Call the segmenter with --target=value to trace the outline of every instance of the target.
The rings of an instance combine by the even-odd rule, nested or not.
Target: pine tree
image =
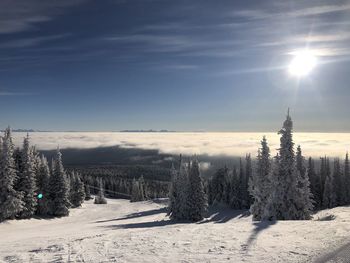
[[[335,158],[337,159],[334,159],[333,180],[333,186],[335,197],[335,206],[340,206],[345,204],[345,200],[343,186],[344,186],[343,175],[341,169],[340,162],[339,158]]]
[[[227,167],[218,169],[209,182],[209,196],[208,200],[210,205],[224,204],[226,200],[225,195],[225,191],[228,192],[227,182],[228,180],[228,168]]]
[[[177,175],[176,186],[174,186],[178,189],[178,193],[175,200],[174,204],[174,208],[170,216],[172,219],[179,220],[184,220],[188,218],[188,208],[187,204],[188,196],[188,185],[189,187],[188,178],[188,168],[185,163],[182,162],[182,159],[180,159],[180,168],[178,176]]]
[[[267,143],[266,137],[264,136],[261,142],[261,148],[258,152],[257,163],[257,167],[256,171],[251,178],[249,182],[249,191],[253,198],[254,202],[249,209],[253,216],[253,220],[261,220],[263,216],[264,211],[265,211],[270,190],[270,177],[271,167],[270,150]]]
[[[250,194],[249,193],[249,182],[251,179],[253,175],[252,163],[251,156],[250,154],[247,154],[246,157],[245,175],[245,180],[244,184],[246,197],[246,204],[245,208],[250,208],[250,206],[252,203],[252,198]]]
[[[177,182],[177,172],[174,166],[174,164],[173,163],[170,171],[171,179],[171,183],[169,193],[169,200],[168,211],[168,215],[175,214],[177,214],[176,207],[176,203],[178,192],[177,185],[176,180]]]
[[[35,166],[33,153],[29,141],[29,136],[27,133],[27,137],[24,139],[22,152],[21,153],[22,159],[21,157],[22,163],[22,169],[19,174],[18,185],[18,190],[22,193],[23,209],[18,215],[19,218],[30,218],[35,213],[37,204],[36,187],[36,176],[34,172],[35,170]]]
[[[279,133],[281,135],[280,142],[279,155],[275,159],[275,167],[272,176],[271,193],[268,200],[268,205],[264,214],[264,218],[276,220],[298,220],[307,218],[309,214],[307,209],[299,210],[300,207],[307,207],[307,202],[299,197],[300,192],[298,188],[298,182],[302,181],[301,176],[297,169],[294,150],[294,145],[292,135],[293,123],[288,111],[287,117],[284,122],[283,126]]]
[[[86,181],[85,180],[84,186],[85,190],[84,188],[85,192],[85,200],[87,201],[91,199],[92,198],[91,196],[90,187],[88,183],[90,182]]]
[[[49,213],[54,216],[69,216],[69,209],[70,205],[69,198],[69,187],[67,179],[67,176],[62,163],[62,155],[59,149],[57,149],[56,157],[53,162],[52,169],[52,174],[50,178],[49,187]]]
[[[71,199],[72,207],[80,207],[82,204],[85,198],[85,194],[84,185],[80,178],[80,176],[77,172],[76,174],[73,170],[72,174],[71,179],[73,183],[72,184]]]
[[[147,189],[145,181],[143,175],[141,175],[141,176],[138,181],[139,181],[139,185],[140,189],[141,200],[139,201],[143,201],[148,199]]]
[[[132,182],[131,198],[131,202],[136,202],[141,201],[142,198],[141,197],[142,195],[140,191],[140,185],[138,181],[134,178]]]
[[[99,178],[99,189],[98,194],[99,195],[95,196],[94,203],[97,204],[107,204],[107,200],[104,195],[103,184],[102,178]]]
[[[344,192],[345,204],[348,205],[350,204],[350,164],[348,154],[347,152],[346,155],[344,163]]]
[[[190,167],[189,176],[189,182],[187,203],[188,209],[188,217],[187,219],[195,222],[203,219],[205,213],[207,208],[207,202],[204,190],[202,179],[200,173],[198,161],[197,159],[193,159]]]
[[[15,167],[15,162],[13,156],[14,146],[12,140],[11,132],[10,128],[7,128],[1,141],[0,148],[1,153],[0,160],[0,222],[7,219],[13,219],[22,209],[23,205],[22,198],[21,194],[14,189],[17,178]]]
[[[243,167],[242,159],[240,157],[239,164],[239,200],[240,204],[238,208],[243,209],[247,208],[247,200],[248,194],[246,184],[246,174]]]
[[[333,175],[330,170],[329,158],[325,157],[324,165],[325,175],[326,176],[324,188],[322,203],[322,207],[325,208],[332,208],[335,206],[336,198],[334,191],[334,180]]]
[[[321,208],[322,200],[322,192],[321,192],[323,187],[321,185],[321,178],[319,174],[315,172],[315,167],[313,159],[310,157],[309,156],[308,162],[307,173],[310,180],[310,190],[313,197],[314,203],[314,207],[315,209],[319,209]]]
[[[47,160],[43,155],[41,156],[37,175],[37,186],[38,200],[37,213],[38,215],[42,215],[44,216],[48,214],[49,210],[49,189],[50,175],[50,171]]]
[[[305,164],[305,158],[303,157],[300,145],[297,147],[296,162],[296,166],[298,173],[297,187],[298,193],[296,201],[296,203],[298,210],[298,214],[297,219],[307,220],[311,218],[311,213],[313,209],[313,205],[312,194],[310,190],[310,183],[308,175],[306,171]]]
[[[240,209],[241,205],[240,198],[240,194],[239,190],[240,182],[239,177],[237,173],[237,169],[235,166],[232,171],[231,177],[230,175],[229,178],[229,182],[230,180],[229,186],[226,187],[229,189],[229,200],[228,205],[233,209]],[[228,176],[228,170],[225,166],[225,168],[223,171],[224,177]]]

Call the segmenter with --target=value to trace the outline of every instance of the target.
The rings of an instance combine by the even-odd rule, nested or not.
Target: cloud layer
[[[279,146],[279,136],[275,133],[170,133],[126,133],[112,132],[108,133],[80,132],[38,132],[30,134],[32,142],[40,149],[44,150],[58,148],[89,148],[118,145],[122,147],[131,148],[156,149],[163,153],[178,154],[205,154],[213,156],[217,155],[238,156],[242,156],[247,153],[256,154],[261,139],[264,134],[267,138],[273,155]],[[295,143],[300,144],[305,155],[317,157],[324,155],[335,157],[342,157],[350,147],[350,133],[296,133],[294,136]],[[16,145],[20,145],[26,133],[14,133],[14,141]]]

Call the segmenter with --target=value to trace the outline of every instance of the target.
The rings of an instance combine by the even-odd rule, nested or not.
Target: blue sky
[[[65,130],[106,131],[128,129],[152,129],[222,131],[275,131],[282,123],[287,107],[291,107],[296,131],[332,131],[349,132],[350,64],[350,1],[221,1],[119,0],[92,1],[86,0],[41,1],[37,0],[0,1],[0,128],[10,125],[14,128],[31,128],[45,130]],[[289,76],[287,68],[292,58],[291,52],[305,48],[313,50],[317,56],[318,63],[313,71],[307,77],[299,78]]]

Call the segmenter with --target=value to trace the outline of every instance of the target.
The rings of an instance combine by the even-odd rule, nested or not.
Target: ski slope
[[[322,218],[331,214],[335,215],[335,219],[330,221],[286,221],[257,223],[244,211],[234,211],[224,208],[211,211],[211,216],[198,223],[177,223],[170,221],[166,215],[165,206],[161,201],[155,202],[149,201],[145,202],[131,203],[127,200],[115,200],[109,199],[107,205],[94,205],[92,201],[86,202],[81,208],[72,209],[69,217],[50,219],[36,219],[7,221],[0,224],[0,262],[158,262],[312,262],[328,252],[335,250],[350,241],[350,207],[341,207],[317,213],[314,218]]]

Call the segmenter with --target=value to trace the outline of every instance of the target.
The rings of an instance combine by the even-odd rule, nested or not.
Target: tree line
[[[52,160],[50,165],[45,157],[37,152],[36,148],[30,145],[30,139],[28,134],[24,139],[22,148],[15,148],[12,137],[10,128],[7,128],[0,138],[0,221],[8,219],[21,219],[30,218],[35,215],[44,217],[47,216],[68,216],[70,207],[79,207],[85,199],[85,190],[80,174],[73,171],[68,174],[65,170],[62,161],[62,156],[58,148],[56,154]]]
[[[245,161],[240,160],[238,170],[235,166],[232,170],[225,167],[218,169],[214,175],[204,182],[199,174],[198,161],[194,159],[185,165],[180,157],[180,164],[178,170],[172,168],[172,181],[169,196],[169,204],[168,208],[170,217],[174,219],[197,221],[203,219],[208,205],[224,204],[234,209],[249,209],[254,220],[309,220],[315,210],[350,204],[350,168],[348,154],[346,154],[343,165],[337,157],[333,160],[333,169],[328,157],[322,157],[320,163],[320,169],[316,170],[314,161],[311,157],[306,160],[299,145],[295,148],[293,137],[293,123],[288,111],[287,116],[282,128],[278,133],[280,137],[280,147],[276,156],[272,157],[269,149],[267,138],[263,138],[254,164],[250,155],[246,155]]]

